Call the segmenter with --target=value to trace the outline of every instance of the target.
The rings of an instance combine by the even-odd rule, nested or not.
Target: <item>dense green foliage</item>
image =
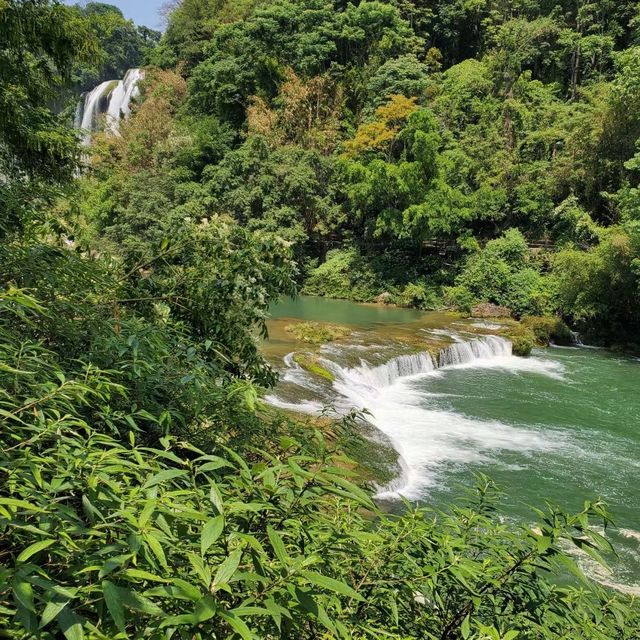
[[[510,304],[517,314],[555,310],[614,335],[630,330],[637,293],[637,160],[627,138],[637,124],[622,106],[635,95],[635,47],[614,55],[635,38],[632,7],[583,5],[579,11],[523,2],[506,13],[491,3],[459,3],[184,0],[170,16],[166,37],[147,56],[165,69],[148,69],[140,102],[118,136],[96,135],[80,172],[76,137],[49,108],[103,47],[100,69],[119,73],[133,62],[136,30],[111,7],[92,2],[82,11],[43,0],[0,0],[0,456],[0,627],[3,637],[19,639],[234,638],[509,640],[638,638],[638,604],[588,582],[570,552],[577,548],[599,562],[612,549],[592,525],[611,523],[604,504],[595,500],[574,516],[552,505],[532,515],[538,524],[525,528],[502,520],[497,490],[484,477],[466,503],[437,513],[407,505],[401,516],[381,513],[340,449],[353,427],[353,416],[318,431],[269,412],[259,401],[259,388],[275,381],[258,348],[270,302],[295,292],[296,277],[322,292],[361,296],[388,289],[407,305],[434,306],[444,294],[468,304],[479,299]],[[531,254],[525,237],[543,230],[567,245],[557,255]],[[562,330],[550,321],[530,320],[532,333],[542,340]],[[422,243],[437,237],[455,244],[456,252],[431,253]],[[327,254],[331,241],[345,245]]]
[[[189,88],[179,119],[193,128],[205,127],[230,133],[218,137],[217,157],[190,177],[205,208],[232,216],[243,225],[276,234],[292,242],[308,293],[372,300],[386,292],[396,303],[427,308],[454,304],[464,308],[487,299],[512,306],[514,313],[560,313],[591,337],[606,342],[632,342],[640,327],[625,309],[634,309],[638,289],[637,270],[627,268],[637,259],[634,222],[638,215],[638,169],[636,141],[640,140],[638,11],[636,3],[546,2],[453,2],[290,0],[237,2],[186,0],[170,15],[166,36],[152,55],[155,63],[171,68],[179,62]],[[609,301],[606,269],[591,283],[592,295],[576,296],[566,284],[584,260],[593,262],[598,254],[618,272],[616,292]],[[523,266],[505,264],[484,246],[512,229],[520,230],[527,247]],[[627,260],[618,258],[608,237],[626,238]],[[350,263],[350,282],[340,282],[345,263]],[[479,282],[493,267],[492,282]]]
[[[129,69],[141,66],[147,60],[162,35],[158,32],[144,26],[137,26],[130,20],[126,20],[120,9],[110,4],[98,2],[89,2],[76,5],[75,10],[88,26],[99,44],[98,53],[91,59],[90,64],[77,65],[73,70],[73,80],[75,91],[88,91],[104,80],[122,79]]]

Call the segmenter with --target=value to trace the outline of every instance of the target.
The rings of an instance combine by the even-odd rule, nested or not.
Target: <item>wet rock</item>
[[[511,309],[490,303],[481,303],[472,308],[472,317],[477,318],[510,318],[512,315]]]

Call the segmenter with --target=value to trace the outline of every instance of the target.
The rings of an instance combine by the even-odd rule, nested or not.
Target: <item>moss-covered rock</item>
[[[285,331],[293,335],[298,341],[313,344],[322,344],[351,336],[351,330],[347,327],[339,325],[319,323],[320,322],[303,322],[285,327]]]
[[[316,354],[299,352],[299,353],[294,354],[293,359],[298,365],[306,371],[312,374],[323,378],[331,382],[335,381],[335,377],[333,373],[323,366]]]
[[[513,355],[521,357],[528,357],[537,343],[535,335],[531,328],[521,323],[514,323],[503,330],[501,334],[512,342],[512,349]]]

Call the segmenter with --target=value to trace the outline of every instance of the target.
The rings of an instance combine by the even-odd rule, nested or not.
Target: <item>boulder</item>
[[[389,305],[393,303],[393,295],[388,292],[384,292],[377,297],[375,298],[375,302],[379,304]]]
[[[481,303],[472,308],[472,317],[477,318],[510,318],[512,315],[511,309],[490,303]]]

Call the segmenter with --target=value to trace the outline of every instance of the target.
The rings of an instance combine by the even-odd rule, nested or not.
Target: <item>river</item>
[[[436,506],[456,500],[474,481],[474,473],[483,473],[494,479],[506,493],[505,508],[508,516],[523,523],[532,520],[531,506],[544,506],[545,501],[578,510],[586,499],[605,498],[617,524],[609,534],[620,555],[611,559],[611,574],[585,562],[584,568],[593,578],[630,593],[640,593],[640,361],[588,347],[539,349],[528,358],[512,357],[508,342],[494,335],[500,326],[492,321],[468,321],[448,315],[305,297],[293,301],[283,301],[273,309],[266,352],[282,374],[282,381],[269,399],[274,405],[309,413],[318,412],[329,403],[342,411],[367,408],[370,412],[370,422],[390,439],[401,458],[404,471],[392,485],[381,489],[378,498],[392,502],[401,496]],[[332,381],[317,378],[297,366],[290,353],[309,350],[308,346],[296,342],[285,328],[300,319],[349,325],[353,332],[349,338],[320,347],[318,357],[332,375]],[[422,344],[438,357],[420,353]]]

